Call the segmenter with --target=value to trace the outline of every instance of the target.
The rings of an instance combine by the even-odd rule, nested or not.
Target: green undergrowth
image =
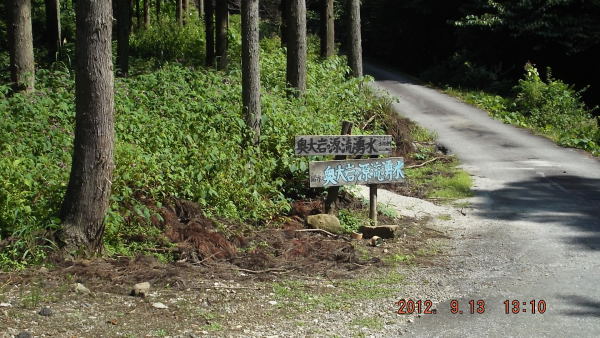
[[[130,78],[116,78],[115,87],[116,167],[114,175],[110,208],[106,217],[105,255],[127,255],[165,245],[161,230],[153,226],[151,220],[157,217],[154,208],[166,205],[176,198],[197,202],[209,217],[224,218],[250,225],[258,225],[289,209],[289,198],[307,194],[308,158],[294,156],[293,141],[295,134],[338,134],[342,120],[358,122],[383,114],[388,102],[373,95],[364,84],[367,79],[348,79],[349,70],[343,57],[334,57],[322,62],[316,55],[318,45],[311,43],[308,67],[308,90],[302,98],[289,98],[285,88],[285,53],[276,38],[263,39],[261,44],[262,128],[260,149],[244,147],[247,136],[241,104],[241,73],[239,61],[239,18],[232,19],[231,66],[227,72],[206,69],[197,63],[199,50],[193,46],[202,38],[192,27],[176,33],[179,42],[165,42],[156,30],[133,36]],[[36,92],[31,95],[10,95],[7,82],[0,84],[0,268],[18,268],[43,260],[49,250],[55,247],[51,234],[60,224],[56,216],[67,184],[71,161],[74,121],[74,73],[68,66],[37,70]],[[377,121],[367,133],[382,133],[381,124]]]
[[[547,71],[546,79],[542,79],[537,69],[529,63],[525,67],[525,75],[513,89],[513,96],[502,96],[490,93],[483,90],[471,90],[459,88],[447,87],[445,91],[449,94],[457,97],[468,103],[473,104],[486,111],[493,117],[503,122],[532,130],[536,133],[546,136],[562,146],[582,149],[600,157],[600,129],[597,118],[592,115],[593,109],[586,108],[581,96],[583,91],[577,91],[571,86],[551,76],[550,70]]]

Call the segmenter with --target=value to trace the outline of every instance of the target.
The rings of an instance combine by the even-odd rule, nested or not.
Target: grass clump
[[[485,91],[471,91],[453,88],[445,90],[450,94],[458,97],[487,111],[493,117],[507,123],[530,129],[553,140],[563,146],[582,149],[590,152],[596,156],[600,155],[600,129],[598,123],[598,118],[592,115],[594,109],[588,109],[585,105],[582,98],[583,90],[578,91],[571,86],[558,79],[552,77],[550,69],[548,69],[546,79],[542,79],[538,71],[533,65],[528,63],[525,67],[525,72],[524,76],[513,89],[514,95],[505,97],[491,94]]]

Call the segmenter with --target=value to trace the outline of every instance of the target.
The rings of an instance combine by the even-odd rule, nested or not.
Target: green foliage
[[[260,149],[244,147],[247,136],[241,104],[241,74],[239,62],[234,62],[239,52],[238,28],[232,27],[232,65],[228,73],[191,67],[176,61],[183,57],[187,61],[201,60],[199,42],[201,31],[190,24],[183,28],[172,27],[179,32],[162,32],[152,29],[133,37],[134,50],[139,56],[148,53],[161,63],[133,58],[129,78],[118,78],[115,84],[116,162],[110,208],[106,218],[105,245],[107,254],[129,254],[149,248],[168,245],[160,230],[151,224],[159,218],[153,207],[169,203],[173,197],[198,202],[208,216],[221,217],[256,225],[289,208],[287,196],[307,194],[308,159],[294,156],[293,145],[294,136],[300,134],[337,134],[343,119],[358,122],[374,115],[379,117],[387,103],[374,97],[364,84],[366,79],[346,79],[348,68],[343,57],[334,57],[321,63],[315,54],[309,57],[308,90],[302,98],[288,98],[285,89],[285,55],[277,39],[264,39],[261,44],[263,126]],[[56,217],[67,184],[71,162],[74,122],[74,74],[63,66],[51,70],[39,69],[37,73],[36,93],[32,95],[9,95],[7,82],[0,82],[0,243],[0,268],[18,268],[44,260],[48,248],[54,247],[51,235],[60,222]],[[4,53],[0,53],[1,68],[6,67]],[[168,36],[159,34],[173,34],[175,41],[167,42]],[[381,132],[376,125],[372,133]],[[152,51],[151,46],[162,46]]]
[[[341,209],[338,213],[338,217],[343,228],[349,233],[358,231],[359,227],[369,224],[369,220],[365,216],[359,212],[346,209]]]
[[[464,91],[451,88],[447,90],[450,94],[458,96],[468,102],[476,105],[487,111],[494,117],[504,122],[532,129],[555,140],[560,145],[582,149],[591,152],[596,155],[600,155],[600,129],[596,118],[591,115],[592,111],[585,106],[581,96],[583,91],[577,91],[571,86],[558,79],[554,79],[548,69],[545,82],[541,77],[537,69],[529,63],[525,67],[525,75],[514,88],[515,97],[503,97],[487,93],[483,91]]]

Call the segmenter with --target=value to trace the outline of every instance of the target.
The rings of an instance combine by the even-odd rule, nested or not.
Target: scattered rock
[[[275,301],[269,301],[268,303],[271,305],[276,305],[279,304]]]
[[[400,229],[398,225],[384,225],[380,226],[360,226],[359,231],[363,233],[364,238],[367,239],[377,236],[383,238],[389,239],[394,238],[396,234]]]
[[[24,332],[21,332],[17,335],[14,337],[19,338],[32,338],[32,334],[26,331],[22,331]]]
[[[341,234],[345,232],[340,223],[339,219],[335,216],[327,214],[319,214],[307,216],[307,221],[308,225],[315,229],[320,229],[336,234]]]
[[[0,307],[10,307],[13,306],[9,303],[0,303]]]
[[[150,283],[148,282],[141,282],[143,283],[139,283],[135,284],[131,292],[131,295],[134,296],[144,297],[148,294],[150,287]]]
[[[75,291],[78,293],[89,294],[92,292],[89,289],[82,284],[80,283],[76,283],[75,286]]]
[[[158,302],[154,303],[152,303],[152,307],[159,309],[166,309],[168,308],[165,304]]]
[[[377,236],[373,236],[370,241],[370,245],[374,247],[377,247],[382,245],[383,243],[383,239]]]
[[[42,274],[48,273],[49,270],[45,267],[43,266],[41,267],[40,267],[38,271],[41,273],[44,273]]]
[[[38,313],[39,315],[48,317],[53,315],[53,311],[51,309],[47,307],[43,307]]]

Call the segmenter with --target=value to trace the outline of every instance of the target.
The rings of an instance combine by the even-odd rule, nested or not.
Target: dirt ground
[[[279,322],[282,333],[293,332],[292,328],[310,327],[313,323],[305,317],[314,310],[322,315],[348,310],[365,300],[371,301],[388,297],[405,277],[400,271],[424,265],[443,264],[445,234],[426,225],[426,221],[406,218],[382,220],[400,225],[401,229],[397,238],[384,241],[381,246],[373,247],[367,239],[351,240],[349,236],[332,236],[316,232],[296,231],[304,229],[302,218],[308,214],[321,212],[319,201],[302,201],[294,204],[292,215],[276,226],[230,240],[210,230],[216,225],[203,218],[193,205],[184,203],[164,212],[165,232],[177,245],[178,262],[165,264],[150,256],[56,262],[54,267],[0,274],[0,330],[7,338],[26,332],[38,337],[142,337],[255,336],[270,335],[257,329],[269,323]],[[140,282],[150,282],[150,292],[144,297],[130,296],[133,285]],[[357,322],[370,328],[369,319]],[[76,290],[77,282],[89,290]],[[347,201],[346,207],[357,201]]]

